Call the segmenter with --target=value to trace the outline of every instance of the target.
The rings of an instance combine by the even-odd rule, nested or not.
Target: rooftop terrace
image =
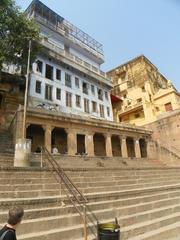
[[[26,12],[29,16],[32,16],[38,21],[45,24],[51,28],[52,28],[70,40],[84,47],[98,57],[102,59],[104,58],[103,53],[103,49],[102,44],[97,41],[81,30],[69,22],[49,8],[40,1],[38,0],[33,0],[32,2],[27,9]]]

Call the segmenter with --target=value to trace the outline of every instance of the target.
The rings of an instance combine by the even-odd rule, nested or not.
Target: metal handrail
[[[87,228],[89,228],[94,236],[97,238],[97,229],[96,229],[95,233],[93,227],[97,228],[97,224],[98,220],[96,216],[91,210],[89,206],[87,206],[88,200],[74,184],[70,179],[65,172],[59,165],[52,155],[51,154],[45,147],[41,147],[41,152],[44,153],[48,161],[51,165],[54,171],[56,172],[60,179],[64,184],[64,186],[62,185],[63,190],[68,198],[75,208],[81,217],[84,225],[84,239],[87,240]],[[87,223],[87,219],[89,220],[91,224]],[[59,181],[57,178],[56,176],[56,180]],[[64,187],[65,185],[66,189]]]

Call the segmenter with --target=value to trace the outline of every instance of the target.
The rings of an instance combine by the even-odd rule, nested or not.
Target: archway
[[[93,135],[94,147],[94,152],[95,156],[106,156],[105,142],[105,138],[103,134],[97,133],[95,133],[94,137]]]
[[[112,152],[113,156],[122,156],[121,147],[120,140],[119,136],[115,135],[113,135],[111,139],[112,147]]]
[[[127,147],[128,157],[132,157],[130,158],[135,157],[135,152],[134,139],[131,137],[127,137],[126,141]]]
[[[52,132],[52,137],[51,139],[52,147],[55,146],[58,150],[58,152],[62,154],[66,154],[68,150],[67,149],[67,135],[66,131],[62,128],[54,128]]]
[[[40,125],[36,125],[32,124],[26,129],[26,137],[27,139],[31,139],[31,151],[34,152],[40,152],[40,147],[43,146],[44,146],[44,130]]]

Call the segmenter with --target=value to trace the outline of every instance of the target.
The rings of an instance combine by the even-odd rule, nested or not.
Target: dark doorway
[[[140,139],[139,141],[141,156],[143,158],[147,158],[147,145],[145,139]]]
[[[27,128],[26,133],[26,135],[27,139],[31,139],[31,151],[34,152],[40,152],[40,147],[43,146],[44,146],[44,132],[43,128],[39,125],[31,125]]]
[[[113,135],[111,139],[112,145],[112,150],[113,156],[122,156],[121,149],[120,140],[119,136]]]
[[[94,150],[95,156],[106,156],[105,141],[105,136],[104,138],[103,134],[96,133],[93,137],[94,145]]]
[[[84,154],[86,152],[85,149],[85,135],[77,134],[77,154]]]
[[[127,137],[126,142],[127,145],[128,157],[132,157],[130,158],[135,157],[135,152],[134,139],[131,137]]]
[[[52,140],[51,138],[52,147],[56,147],[57,148],[59,153],[64,154],[68,153],[67,152],[67,135],[66,131],[62,128],[54,128],[52,132]]]

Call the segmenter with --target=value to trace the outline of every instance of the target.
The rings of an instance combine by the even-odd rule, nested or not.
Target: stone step
[[[49,227],[45,230],[47,231],[39,231],[39,232],[20,235],[18,235],[18,240],[35,240],[33,239],[39,240],[52,239],[50,240],[62,239],[60,240],[73,239],[78,239],[83,237],[83,225],[81,224],[82,225],[70,226],[72,227],[59,228],[47,230]]]
[[[151,230],[150,232],[150,230],[144,233],[137,235],[139,236],[134,236],[127,239],[130,240],[159,240],[163,239],[172,240],[177,240],[179,239],[180,231],[180,221],[174,223],[167,225],[169,226],[164,226],[157,228],[159,229]]]
[[[91,178],[97,177],[99,174],[100,172],[103,177],[109,176],[107,177],[129,177],[127,176],[133,177],[133,176],[138,178],[139,177],[149,178],[150,177],[161,177],[161,175],[164,176],[171,176],[174,174],[176,174],[178,176],[179,169],[176,169],[172,169],[151,170],[145,170],[147,171],[141,170],[133,170],[135,171],[129,170],[114,170],[110,169],[106,170],[96,171],[91,170],[87,171],[77,171],[72,169],[71,171],[65,169],[65,171],[71,178],[76,177]],[[38,168],[34,169],[30,168],[25,169],[21,169],[21,174],[25,175],[30,174],[31,176],[41,174],[44,172],[45,175],[47,170],[48,169],[42,169]],[[19,174],[18,169],[15,169],[11,171],[8,168],[8,172],[10,172],[15,175],[17,175]],[[1,169],[1,174],[7,175],[6,174],[6,170]]]
[[[109,218],[115,216],[120,218],[121,227],[131,222],[135,223],[135,221],[139,220],[143,221],[150,218],[159,216],[163,214],[165,215],[173,213],[175,210],[179,210],[180,206],[180,198],[175,198],[156,200],[152,201],[148,202],[142,203],[143,197],[139,200],[140,202],[135,204],[131,199],[131,204],[123,204],[126,203],[128,199],[114,201],[93,203],[88,204],[93,212],[97,215],[99,219]],[[50,220],[54,220],[52,218],[58,215],[62,216],[64,214],[74,214],[76,213],[75,209],[71,206],[66,206],[62,207],[58,207],[43,209],[26,210],[25,216],[24,220],[34,218],[38,221],[38,218],[47,217],[51,217]],[[1,212],[0,215],[1,222],[5,219],[7,212]],[[73,222],[78,223],[77,219]],[[101,211],[101,215],[99,214]],[[72,221],[69,222],[72,223]]]
[[[79,189],[82,193],[86,195],[93,194],[97,192],[101,193],[112,192],[122,192],[127,193],[131,191],[136,191],[141,190],[139,191],[145,190],[143,191],[149,190],[154,191],[152,190],[157,190],[161,188],[163,188],[162,189],[166,187],[171,188],[169,187],[176,188],[180,188],[180,183],[176,183],[179,181],[170,181],[166,182],[162,182],[159,184],[155,183],[143,184],[139,184],[119,186],[111,186],[97,187],[79,188]]]
[[[93,181],[79,182],[79,178],[77,182],[74,179],[73,183],[79,188],[86,189],[84,188],[96,187],[100,187],[104,186],[108,187],[113,185],[115,186],[113,187],[118,186],[122,188],[124,185],[126,189],[129,188],[139,186],[146,186],[163,183],[166,181],[166,183],[174,183],[179,182],[180,178],[179,175],[174,182],[172,179],[174,178],[166,178],[166,177],[158,179],[159,178],[153,179],[152,178],[151,183],[149,183],[149,179],[144,179],[146,180],[141,179],[125,180],[116,180],[106,179],[106,181],[103,179],[94,181],[94,178]],[[56,179],[52,176],[48,176],[51,178],[30,178],[30,175],[29,178],[11,178],[9,179],[5,178],[1,178],[0,181],[0,191],[4,190],[5,187],[4,184],[8,185],[8,189],[10,190],[11,188],[16,189],[21,189],[21,184],[25,188],[26,185],[28,190],[30,186],[32,190],[33,188],[38,189],[38,188],[37,186],[39,182],[39,188],[47,188],[46,187],[46,182],[50,183],[54,183],[54,187],[56,184],[56,188],[58,186]],[[9,186],[13,183],[16,183],[12,185],[14,186]],[[83,181],[83,180],[84,179],[80,180]],[[31,184],[31,186],[28,185]],[[64,186],[64,184],[61,185]],[[18,176],[21,177],[23,176]]]
[[[156,190],[162,187],[162,189],[166,187],[173,187],[180,188],[180,184],[175,181],[166,181],[168,182],[163,182],[159,183],[157,188],[157,183],[149,184],[134,184],[130,185],[112,186],[100,186],[83,188],[79,187],[79,190],[84,194],[90,194],[100,193],[123,192],[129,193],[127,192],[134,191],[151,190]],[[33,197],[40,196],[57,195],[58,191],[60,194],[60,189],[56,183],[55,188],[56,189],[46,189],[45,184],[42,188],[40,184],[39,187],[41,188],[33,189],[33,188],[28,191],[28,189],[26,190],[21,190],[17,188],[14,190],[8,190],[8,192],[5,188],[3,191],[0,191],[0,198],[26,197],[33,196]]]
[[[83,181],[85,182],[92,181],[90,182],[101,181],[107,181],[107,179],[111,181],[113,180],[122,181],[120,180],[132,181],[133,179],[139,182],[147,181],[151,179],[153,181],[176,177],[177,178],[179,178],[179,176],[178,172],[173,173],[169,174],[164,174],[164,172],[161,172],[162,176],[156,175],[158,174],[152,175],[152,172],[148,177],[147,175],[135,176],[130,176],[128,179],[128,175],[126,176],[116,176],[111,175],[109,177],[107,173],[107,175],[101,174],[103,176],[99,177],[96,175],[98,174],[97,172],[95,176],[89,177],[91,176],[81,176],[81,177],[77,175],[72,177],[70,174],[68,174],[70,178],[74,182],[79,182]],[[20,171],[15,172],[13,171],[8,171],[8,176],[9,174],[10,178],[21,178],[25,177],[28,178],[33,178],[38,177],[36,178],[41,178],[44,176],[53,178],[52,177],[52,172],[47,173],[43,170],[41,171],[37,171],[33,172],[32,170],[30,171],[24,171],[26,172]],[[5,171],[0,171],[1,177],[2,178],[6,178],[7,176],[7,170]],[[21,172],[21,174],[18,173]]]
[[[167,192],[162,192],[145,194],[136,196],[122,196],[121,198],[110,200],[104,200],[94,201],[89,202],[88,206],[90,206],[91,210],[103,209],[110,208],[125,207],[129,207],[129,212],[130,210],[133,214],[133,206],[137,207],[137,205],[142,205],[143,202],[146,206],[149,204],[154,204],[154,202],[158,204],[158,202],[162,201],[173,200],[171,199],[177,200],[180,196],[180,191],[165,191]],[[61,199],[57,197],[52,197],[50,198],[46,197],[42,197],[40,198],[36,198],[18,199],[10,201],[10,199],[7,199],[3,201],[1,200],[2,205],[3,205],[9,201],[9,205],[15,205],[15,204],[19,205],[24,203],[24,204],[31,204],[33,208],[31,209],[27,208],[26,205],[25,205],[25,209],[27,209],[25,217],[28,218],[33,218],[35,213],[35,217],[51,216],[54,214],[64,214],[68,212],[69,213],[74,213],[76,212],[74,208],[73,207],[66,204],[64,208],[60,207],[60,205],[57,205],[52,208],[39,208],[39,202],[45,202],[55,200],[55,201],[60,203]],[[1,210],[0,215],[0,221],[2,221],[3,217],[6,217],[6,211]]]
[[[10,198],[0,199],[1,209],[1,210],[5,210],[8,209],[13,206],[23,206],[24,209],[33,209],[47,207],[56,207],[60,205],[62,201],[62,196],[58,195],[54,196],[44,196],[25,198]],[[64,200],[64,197],[63,198]]]
[[[53,182],[53,183],[49,184],[51,183],[34,184],[30,183],[32,184],[24,184],[24,183],[12,185],[13,184],[6,184],[6,186],[4,185],[0,185],[0,192],[2,191],[6,191],[7,188],[9,192],[10,191],[26,191],[24,190],[28,191],[39,190],[39,191],[43,190],[47,190],[52,189],[50,190],[55,190],[59,191],[60,189],[60,184],[58,183]]]
[[[20,198],[33,197],[50,196],[55,196],[60,194],[60,189],[53,190],[47,189],[49,190],[37,189],[39,190],[23,191],[18,191],[20,190],[12,191],[0,191],[0,199],[5,198]]]
[[[178,222],[180,222],[180,214],[178,213],[179,214],[174,214],[164,217],[157,218],[153,220],[145,221],[141,223],[131,225],[131,226],[121,228],[121,239],[124,240],[129,239],[136,236],[138,237],[146,232],[147,233],[155,231],[165,226],[168,227],[169,224],[174,225],[173,221]],[[46,236],[46,239],[50,239],[54,240],[58,238],[63,240],[64,239],[78,239],[83,237],[83,225],[81,224],[77,224],[70,227],[64,227],[60,228],[58,227],[53,229],[42,231],[28,233],[19,235],[17,239],[26,239],[31,240],[35,239],[38,240],[45,239],[42,237]],[[109,222],[113,220],[112,219],[108,219],[105,221]],[[143,238],[149,240],[155,238]],[[158,238],[155,239],[158,240]]]
[[[77,214],[78,213],[74,214],[70,214],[56,216],[51,216],[39,218],[24,220],[23,221],[19,230],[19,234],[23,234],[27,233],[30,228],[31,232],[44,231],[46,230],[46,226],[50,225],[52,229],[61,226],[61,228],[71,226],[82,223],[82,218]],[[137,224],[144,223],[144,221],[154,220],[157,218],[174,215],[174,211],[180,208],[180,206],[178,205],[174,205],[164,208],[155,209],[148,211],[143,212],[143,209],[141,212],[137,209],[136,213],[132,215],[122,216],[118,218],[120,224],[122,228],[129,227],[129,224]],[[115,213],[113,209],[106,209],[96,210],[94,213],[100,222],[103,222],[107,220],[105,219],[112,219],[116,216],[117,217],[122,214],[121,213],[122,208],[117,208]],[[88,212],[87,215],[88,216]],[[87,218],[88,221],[88,217]]]

